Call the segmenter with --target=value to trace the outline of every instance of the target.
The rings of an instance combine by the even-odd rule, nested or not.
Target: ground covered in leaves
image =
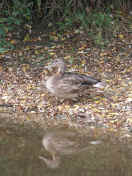
[[[124,135],[130,136],[132,131],[132,48],[132,34],[125,32],[116,36],[108,45],[105,49],[101,49],[93,45],[91,40],[88,37],[85,32],[82,31],[79,33],[75,30],[63,32],[63,35],[58,35],[58,33],[52,32],[46,33],[42,32],[36,35],[37,31],[32,31],[32,35],[31,38],[26,39],[22,42],[13,38],[12,33],[9,36],[14,44],[15,42],[18,46],[16,50],[0,54],[0,112],[25,113],[25,119],[25,120],[30,121],[32,116],[26,115],[27,114],[41,114],[41,119],[36,116],[35,121],[44,122],[43,115],[50,119],[64,120],[70,125],[74,125],[73,121],[77,123],[80,127],[85,126],[96,127],[108,129],[112,131],[117,131],[120,129],[125,132]],[[44,83],[49,73],[45,67],[53,58],[63,57],[68,64],[68,70],[88,74],[102,80],[106,85],[104,89],[100,92],[95,89],[91,91],[91,98],[83,97],[76,102],[72,104],[62,103],[48,93],[44,85]]]

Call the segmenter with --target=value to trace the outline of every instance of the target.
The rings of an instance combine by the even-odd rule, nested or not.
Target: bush
[[[7,4],[3,4],[3,6],[4,8],[1,7],[1,15],[2,17],[0,19],[0,52],[3,52],[7,50],[8,49],[12,49],[15,47],[10,42],[6,40],[6,34],[8,31],[12,31],[14,30],[16,26],[21,26],[19,25],[23,24],[27,22],[30,22],[31,24],[32,20],[31,11],[33,3],[32,2],[28,3],[26,2],[28,1],[14,0]]]
[[[43,1],[41,0],[3,0],[0,4],[0,46],[3,50],[8,48],[11,49],[11,44],[8,45],[8,41],[6,39],[6,32],[14,30],[18,26],[24,26],[25,23],[30,25],[37,21],[47,23],[54,23],[58,25],[60,30],[63,31],[67,28],[71,27],[75,24],[82,26],[88,33],[90,35],[94,38],[95,43],[105,42],[104,38],[108,37],[113,29],[113,26],[116,25],[112,18],[106,9],[113,10],[121,8],[127,10],[131,8],[132,2],[129,0],[116,0],[118,1],[110,0],[98,0],[94,1],[90,0],[48,0]]]

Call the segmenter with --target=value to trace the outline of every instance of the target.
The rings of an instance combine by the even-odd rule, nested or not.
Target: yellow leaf
[[[77,50],[82,50],[86,48],[85,44],[84,46],[83,46]]]
[[[105,52],[101,52],[103,53],[100,53],[101,58],[102,57],[107,55],[107,53]]]
[[[119,34],[118,36],[120,39],[124,39],[124,35],[123,34]]]
[[[52,52],[48,54],[52,55],[56,55],[55,54],[54,52]]]
[[[33,89],[33,85],[32,84],[28,84],[27,89],[28,90]]]
[[[86,60],[82,60],[81,62],[84,66],[86,64]]]
[[[93,108],[93,111],[96,112],[100,113],[100,110],[99,110],[95,108]]]
[[[101,102],[97,100],[96,99],[95,103],[98,104]]]
[[[70,59],[72,57],[68,55],[69,56],[65,56],[64,59]]]
[[[81,107],[78,105],[74,105],[74,109],[77,110]]]
[[[30,46],[26,46],[25,49],[28,50],[30,49]]]
[[[58,37],[54,36],[53,35],[53,39],[56,41],[58,41]]]
[[[58,110],[61,111],[65,108],[64,107],[60,105],[59,107],[58,105]]]
[[[132,117],[131,117],[127,119],[128,124],[129,123],[132,123]]]
[[[22,70],[24,73],[28,71],[30,68],[29,64],[23,64],[22,66]]]
[[[11,40],[10,43],[12,44],[16,44],[16,41],[15,40]]]
[[[27,33],[24,38],[24,41],[29,41],[30,39],[30,37],[28,33]]]
[[[69,109],[71,107],[69,105],[65,105],[64,108],[65,109]]]
[[[35,50],[35,54],[39,54],[41,53],[37,50]]]

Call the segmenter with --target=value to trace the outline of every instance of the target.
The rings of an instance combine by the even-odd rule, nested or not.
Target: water
[[[44,149],[42,145],[42,139],[44,135],[52,131],[56,130],[56,127],[48,128],[43,128],[36,125],[35,127],[29,123],[23,124],[14,123],[8,122],[7,125],[0,125],[0,172],[2,176],[53,176],[51,175],[58,176],[119,176],[132,176],[132,143],[123,143],[117,140],[114,141],[112,136],[110,134],[105,138],[101,136],[96,139],[91,135],[89,136],[79,133],[75,130],[74,132],[77,133],[76,137],[70,140],[76,141],[75,145],[71,146],[74,149],[79,143],[82,148],[88,145],[88,150],[80,152],[75,152],[68,154],[62,154],[62,151],[56,153],[59,157],[59,163],[56,168],[52,168],[46,164],[43,160],[39,159],[39,156],[43,156],[49,160],[52,160],[52,153]],[[62,129],[56,135],[65,134],[72,129],[66,128]],[[95,143],[91,144],[90,141],[94,141],[97,140],[101,141],[101,143]],[[1,124],[4,123],[2,118],[1,120]]]

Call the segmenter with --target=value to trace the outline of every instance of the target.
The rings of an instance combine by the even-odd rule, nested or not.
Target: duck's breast
[[[50,92],[54,94],[55,93],[54,90],[54,86],[55,86],[53,82],[54,82],[54,77],[49,77],[46,82],[46,87],[48,90]]]

